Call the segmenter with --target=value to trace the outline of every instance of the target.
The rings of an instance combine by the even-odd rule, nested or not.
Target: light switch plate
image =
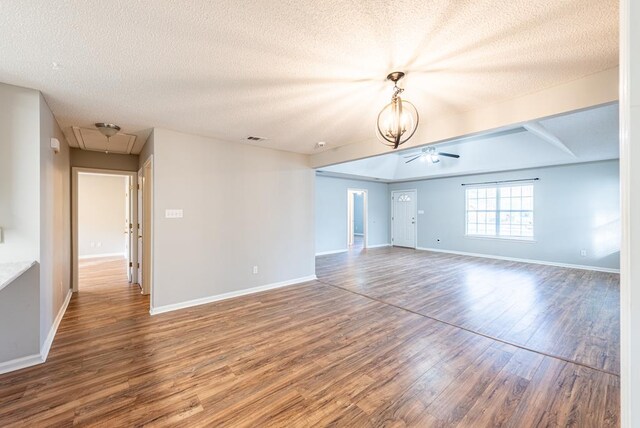
[[[424,214],[424,210],[418,210],[418,214]]]
[[[183,210],[181,209],[166,209],[165,212],[165,218],[183,218]]]

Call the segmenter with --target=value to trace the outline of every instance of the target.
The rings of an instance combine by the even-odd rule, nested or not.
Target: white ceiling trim
[[[573,151],[566,146],[561,140],[546,129],[540,124],[536,122],[531,122],[523,124],[524,128],[535,135],[573,157],[577,157]]]

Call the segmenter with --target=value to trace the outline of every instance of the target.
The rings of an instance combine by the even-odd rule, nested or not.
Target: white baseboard
[[[51,327],[48,335],[46,339],[41,348],[40,354],[43,362],[46,361],[58,328],[63,317],[69,304],[72,295],[72,291],[73,290],[69,289],[64,301]]]
[[[366,249],[367,248],[374,248],[387,247],[391,245],[392,244],[386,243],[385,244],[367,245]]]
[[[82,259],[102,258],[107,257],[120,257],[125,258],[125,253],[103,253],[101,254],[81,255],[77,258]]]
[[[467,252],[420,247],[416,247],[417,250],[428,251],[475,257],[493,259],[510,261],[534,264],[568,268],[603,272],[610,273],[620,273],[620,269],[615,269],[592,266],[562,263],[547,261],[528,259],[510,257]]]
[[[310,276],[264,285],[247,289],[230,292],[174,304],[166,305],[150,309],[150,314],[154,315],[177,310],[210,303],[242,296],[288,286],[315,280],[317,279],[316,275],[310,275]]]
[[[316,253],[315,256],[321,256],[325,255],[336,254],[346,252],[349,250],[347,249],[338,249],[340,250],[335,250],[320,252]],[[373,248],[387,247],[392,245],[388,243],[384,243],[386,244],[367,245],[366,248],[370,249]]]
[[[0,374],[2,374],[18,370],[25,368],[43,363],[44,361],[42,358],[41,354],[35,354],[0,363]]]
[[[342,253],[342,252],[346,252],[349,250],[345,248],[346,249],[333,250],[321,252],[316,253],[315,255],[318,256],[333,254]]]

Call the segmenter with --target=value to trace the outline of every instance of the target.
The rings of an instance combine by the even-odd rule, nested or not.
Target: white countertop
[[[12,282],[26,271],[37,262],[33,261],[24,261],[22,262],[0,262],[0,290],[1,290]]]

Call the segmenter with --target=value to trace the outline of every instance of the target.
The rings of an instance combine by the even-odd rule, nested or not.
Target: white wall
[[[389,205],[390,197],[387,184],[367,181],[353,180],[321,176],[316,176],[315,219],[316,253],[322,253],[347,249],[347,189],[368,189],[368,246],[384,245],[389,243]]]
[[[121,176],[80,173],[78,177],[78,245],[80,257],[118,254],[125,255],[126,247],[124,231],[126,230],[126,204],[125,197],[126,193],[127,177]]]
[[[4,372],[2,363],[39,354],[40,350],[39,299],[39,264],[34,264],[18,278],[4,288],[0,289],[0,345],[0,373]]]
[[[71,247],[70,204],[70,170],[69,149],[65,137],[41,94],[39,95],[40,163],[40,326],[40,340],[41,346],[50,334],[55,319],[63,305],[70,288]],[[56,154],[50,147],[50,140],[53,136],[60,141],[60,152]]]
[[[314,194],[314,172],[308,166],[306,156],[217,140],[160,129],[153,130],[154,175],[154,223],[152,308],[158,307],[310,276],[315,275],[313,202]],[[165,209],[183,209],[183,219],[168,219],[164,217]],[[258,266],[259,274],[252,274],[253,266]]]
[[[0,83],[0,226],[3,230],[3,238],[0,244],[0,262],[25,261],[39,260],[40,220],[39,180],[40,175],[39,134],[39,95],[37,91]]]
[[[29,333],[24,332],[19,335],[25,342],[12,345],[17,354],[21,353],[20,349],[31,349],[31,337],[38,337],[40,351],[46,353],[45,343],[52,338],[52,329],[70,288],[70,171],[68,146],[65,138],[41,94],[35,90],[0,84],[0,126],[2,138],[0,161],[0,225],[7,228],[5,233],[6,241],[0,245],[0,262],[22,260],[35,261],[39,264],[28,273],[37,277],[35,301],[28,303],[21,294],[4,294],[5,309],[1,313],[0,323],[9,323],[18,318],[27,304],[37,308],[39,315]],[[60,141],[60,152],[56,154],[50,147],[50,141],[53,136]],[[9,288],[27,279],[20,277]]]
[[[389,184],[390,190],[418,188],[418,210],[424,210],[424,214],[418,216],[418,247],[467,252],[615,269],[619,269],[620,222],[618,160],[497,173]],[[535,242],[529,242],[471,238],[465,237],[465,188],[460,184],[479,182],[529,178],[540,177],[534,186],[534,226]],[[579,255],[582,248],[587,250],[586,258]]]

